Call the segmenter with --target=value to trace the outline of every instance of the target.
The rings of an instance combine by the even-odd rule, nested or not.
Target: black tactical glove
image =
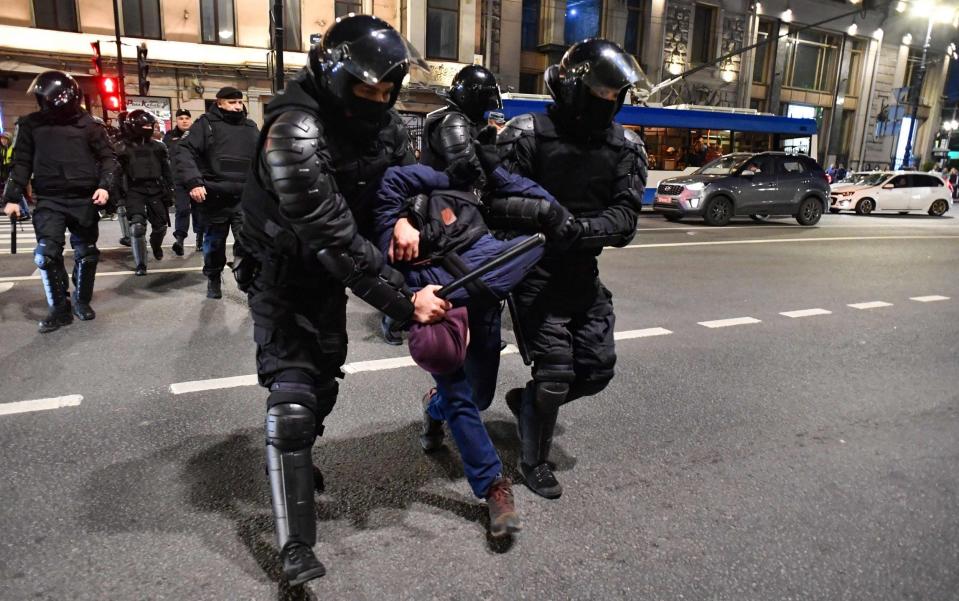
[[[453,161],[446,169],[445,172],[450,182],[451,189],[462,190],[466,190],[472,187],[474,183],[483,173],[480,167],[476,160],[469,157],[463,157]]]

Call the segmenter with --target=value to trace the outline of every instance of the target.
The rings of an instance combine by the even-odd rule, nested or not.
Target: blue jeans
[[[234,257],[242,253],[239,241],[242,224],[242,216],[238,210],[227,221],[207,222],[203,223],[204,232],[203,249],[204,262],[203,273],[208,277],[220,275],[226,264],[226,240],[232,228],[234,238]]]
[[[446,421],[462,458],[465,474],[473,492],[479,498],[485,498],[489,487],[502,473],[502,465],[479,413],[490,406],[494,395],[500,356],[500,330],[501,308],[498,303],[474,303],[468,305],[470,340],[464,367],[451,374],[433,375],[437,390],[429,404],[428,411],[433,419]]]

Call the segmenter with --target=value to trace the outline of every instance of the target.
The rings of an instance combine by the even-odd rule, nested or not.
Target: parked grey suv
[[[748,215],[759,221],[771,215],[793,215],[801,225],[815,225],[829,205],[830,188],[824,171],[814,159],[804,155],[793,155],[780,152],[734,153],[716,159],[692,174],[663,180],[658,186],[653,208],[672,222],[688,217],[702,216],[709,225],[719,226],[726,225],[733,216]]]

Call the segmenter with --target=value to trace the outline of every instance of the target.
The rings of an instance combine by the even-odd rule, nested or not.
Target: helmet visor
[[[604,48],[597,57],[582,62],[572,66],[567,70],[567,77],[580,77],[582,82],[596,95],[607,100],[615,100],[625,88],[631,88],[641,95],[648,95],[651,86],[645,74],[634,56],[612,48]]]
[[[393,78],[398,69],[404,73],[412,73],[419,71],[423,74],[429,74],[429,66],[416,49],[395,30],[386,28],[373,31],[355,40],[341,44],[332,50],[333,56],[349,73],[365,83],[372,85]]]

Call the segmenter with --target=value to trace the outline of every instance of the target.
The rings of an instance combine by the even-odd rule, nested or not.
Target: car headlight
[[[834,193],[840,196],[845,197],[849,197],[855,195],[856,191],[841,191],[841,192]]]
[[[698,193],[694,195],[698,196],[700,192],[705,188],[705,184],[701,182],[686,184],[685,187],[687,191]]]

